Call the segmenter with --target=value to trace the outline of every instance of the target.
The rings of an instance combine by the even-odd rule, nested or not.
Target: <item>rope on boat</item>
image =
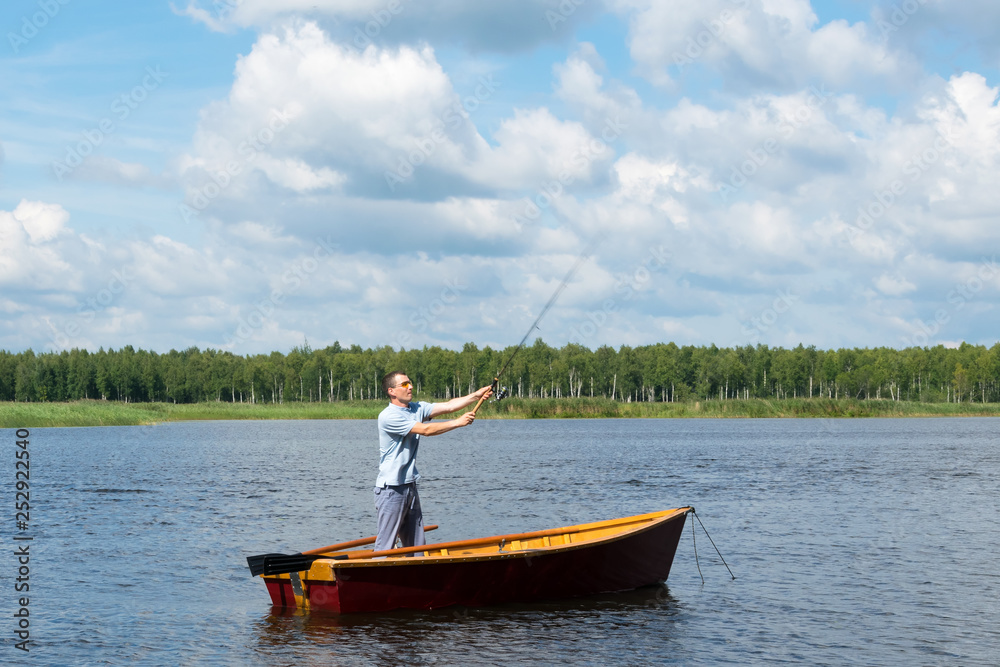
[[[705,582],[704,577],[700,569],[700,565],[698,557],[696,543],[694,522],[691,522],[692,532],[692,539],[694,547],[694,551],[696,562],[696,566],[701,577],[702,582],[703,586]],[[695,511],[692,507],[692,513]]]
[[[715,544],[693,506],[691,510],[700,525],[702,526],[703,530],[717,552],[720,558],[732,577],[732,581],[736,579],[735,575],[732,572],[718,548]],[[694,534],[695,532],[693,522],[692,523],[692,529],[693,543],[694,541]],[[698,562],[697,553],[695,549],[696,566]],[[702,581],[704,584],[704,578],[702,575]],[[699,568],[699,574],[701,574],[700,567]]]

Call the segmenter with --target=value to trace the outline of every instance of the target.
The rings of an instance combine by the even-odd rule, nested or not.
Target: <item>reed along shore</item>
[[[501,402],[485,404],[478,413],[478,419],[599,418],[847,418],[1000,416],[1000,403],[924,403],[904,401],[839,399],[761,399],[677,402],[624,402],[601,398],[560,398],[526,399],[509,398]],[[215,420],[336,419],[375,419],[387,402],[382,400],[319,402],[255,403],[208,402],[189,404],[159,403],[130,403],[96,400],[69,402],[0,402],[0,428],[16,428],[144,425],[176,421]]]

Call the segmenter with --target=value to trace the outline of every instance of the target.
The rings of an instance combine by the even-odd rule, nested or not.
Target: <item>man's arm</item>
[[[492,393],[492,386],[488,385],[464,397],[458,397],[442,403],[436,403],[432,405],[431,413],[430,417],[446,414],[460,410],[476,402],[481,398],[488,398]],[[460,424],[449,429],[457,428],[467,424]],[[412,432],[420,433],[414,429]]]
[[[470,424],[474,421],[475,417],[474,413],[468,412],[457,418],[449,421],[435,423],[427,422],[415,422],[409,433],[430,436],[442,434],[450,431]]]

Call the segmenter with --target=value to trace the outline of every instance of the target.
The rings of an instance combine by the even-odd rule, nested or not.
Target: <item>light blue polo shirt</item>
[[[416,422],[430,421],[433,403],[411,401],[406,408],[390,404],[380,413],[378,420],[380,455],[379,472],[376,482],[377,487],[400,485],[418,481],[420,477],[415,464],[420,438],[418,434],[409,432]]]

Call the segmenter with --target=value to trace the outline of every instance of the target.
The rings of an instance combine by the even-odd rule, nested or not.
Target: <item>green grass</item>
[[[0,428],[22,428],[60,426],[103,426],[145,424],[163,420],[156,418],[154,410],[133,404],[97,401],[79,401],[66,403],[22,403],[4,402],[0,403]]]
[[[498,403],[488,403],[478,412],[481,419],[587,418],[845,418],[967,416],[1000,416],[1000,404],[894,402],[886,400],[812,399],[700,401],[677,403],[625,403],[599,398],[525,399],[510,398]],[[64,403],[22,403],[0,402],[0,428],[13,428],[136,425],[176,421],[206,420],[347,419],[374,419],[388,402],[382,400],[323,403],[249,404],[214,402],[191,404],[155,403],[123,403],[107,401],[88,400]]]
[[[885,400],[825,399],[755,399],[720,401],[715,400],[672,403],[621,402],[597,398],[545,399],[511,399],[497,405],[491,405],[490,410],[482,415],[512,418],[771,418],[912,417],[951,416],[1000,416],[1000,404],[974,404],[897,402]]]
[[[36,427],[137,425],[176,421],[210,420],[341,419],[374,419],[385,405],[379,401],[367,401],[324,403],[257,404],[214,402],[190,404],[156,403],[124,403],[108,401],[84,400],[64,403],[22,403],[0,402],[0,428],[27,428]]]

